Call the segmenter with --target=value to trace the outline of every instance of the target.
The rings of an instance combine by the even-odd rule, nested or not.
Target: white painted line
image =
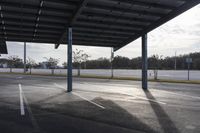
[[[56,83],[54,83],[55,86],[62,89],[66,91],[67,89],[65,87],[61,86]]]
[[[159,101],[151,99],[149,99],[147,98],[134,95],[130,95],[132,96],[143,100],[147,100],[148,101],[157,103],[165,105],[166,104],[168,104],[160,101]],[[101,108],[105,109],[106,108],[96,103],[85,98],[74,92],[72,92],[73,94],[91,103]],[[65,87],[59,85],[55,83],[54,84],[54,85],[62,89],[66,90],[66,88],[63,88]],[[82,82],[85,84],[90,84],[88,83]],[[91,84],[89,85],[93,85],[95,84]],[[125,92],[124,94],[126,95]]]
[[[191,98],[196,99],[200,99],[200,97],[196,96],[194,96],[183,94],[172,92],[160,90],[157,90],[153,89],[153,91],[159,91],[170,94],[182,96]]]
[[[23,92],[22,87],[21,88],[21,90],[23,98],[24,98],[24,102],[26,105],[29,115],[30,118],[33,126],[34,128],[34,132],[40,132],[40,129],[37,123],[35,118],[34,117],[30,107],[27,99],[26,98],[26,97]],[[21,86],[21,84],[19,85]]]
[[[17,77],[17,79],[22,79],[24,77]]]
[[[103,106],[96,103],[84,97],[83,97],[80,95],[74,92],[71,93],[85,100],[94,105],[103,109],[105,109],[105,107],[103,107]]]
[[[20,112],[23,117],[25,114],[24,106],[23,97],[22,89],[21,84],[19,84],[19,88],[20,96]]]

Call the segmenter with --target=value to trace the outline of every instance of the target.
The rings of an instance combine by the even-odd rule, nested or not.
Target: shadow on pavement
[[[31,133],[33,131],[33,127],[31,122],[29,118],[27,117],[22,116],[20,115],[20,111],[19,109],[14,107],[14,109],[11,105],[10,107],[8,106],[0,106],[0,132],[3,133]]]
[[[174,123],[170,118],[163,108],[158,104],[160,103],[153,102],[149,102],[152,108],[156,115],[161,127],[162,127],[162,128],[164,132],[165,133],[180,133],[180,132]],[[149,90],[144,90],[144,92],[147,98],[149,99],[156,100],[156,99]]]
[[[135,133],[140,132],[159,133],[153,129],[143,122],[138,118],[134,116],[124,109],[117,104],[110,100],[106,100],[98,97],[92,100],[92,101],[103,105],[107,109],[102,109],[86,101],[81,100],[71,101],[66,101],[63,99],[65,102],[57,104],[56,101],[52,103],[52,99],[49,104],[55,104],[52,106],[48,106],[46,102],[42,103],[34,104],[30,105],[40,128],[47,133],[54,133],[56,132],[63,133],[67,132],[72,133],[105,133],[109,132],[118,133]],[[68,95],[73,95],[71,94],[65,94]],[[46,106],[46,108],[43,107]]]

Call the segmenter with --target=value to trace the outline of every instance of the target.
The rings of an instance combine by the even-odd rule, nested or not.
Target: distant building
[[[42,62],[41,64],[40,62],[41,69],[48,69],[48,62]]]
[[[4,58],[1,58],[0,61],[0,68],[8,68],[8,59]]]

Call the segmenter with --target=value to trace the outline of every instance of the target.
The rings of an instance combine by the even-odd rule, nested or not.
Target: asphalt
[[[200,85],[188,84],[153,83],[149,83],[149,90],[145,91],[141,89],[141,83],[137,81],[126,81],[102,79],[85,79],[73,78],[73,92],[69,93],[66,93],[66,79],[62,77],[34,76],[24,75],[12,75],[0,74],[0,132],[5,133],[145,133],[200,133]]]

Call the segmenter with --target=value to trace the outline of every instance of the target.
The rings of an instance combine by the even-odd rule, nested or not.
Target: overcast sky
[[[164,57],[169,56],[174,56],[176,50],[178,55],[182,54],[186,54],[192,52],[200,52],[200,5],[198,5],[170,21],[154,30],[148,34],[148,57],[154,54],[163,55]],[[60,59],[60,64],[65,61],[66,61],[67,57],[66,53],[67,45],[61,45],[58,49],[54,49],[54,45],[50,44],[28,43],[27,46],[27,56],[39,62],[44,61],[44,57],[52,57]],[[115,55],[125,56],[131,58],[141,56],[141,37],[133,42],[127,45],[116,52],[115,51]],[[73,46],[73,49],[77,48],[83,50],[92,57],[89,59],[96,59],[101,57],[105,57],[110,58],[110,54],[111,48],[93,47],[87,46]],[[8,48],[8,55],[2,55],[3,58],[12,55],[17,55],[23,59],[23,43],[13,42],[7,42]]]

